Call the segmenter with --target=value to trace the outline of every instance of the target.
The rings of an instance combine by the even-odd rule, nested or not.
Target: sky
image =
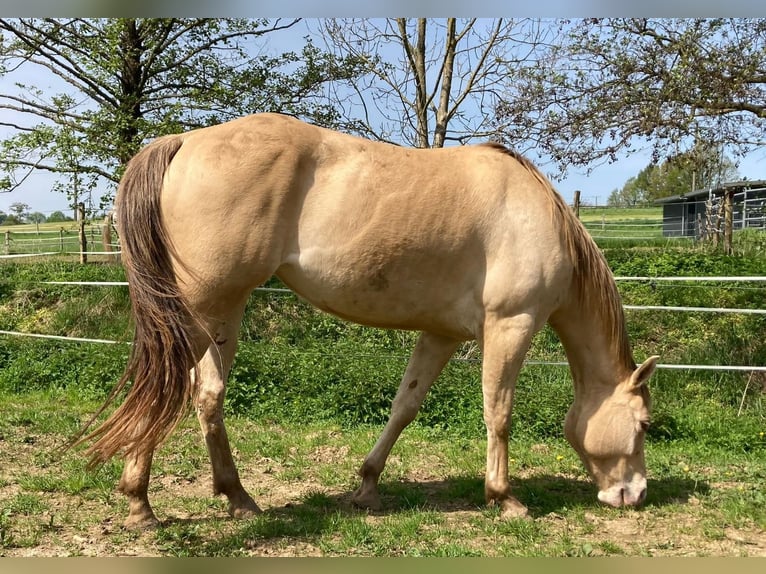
[[[165,16],[240,16],[257,17],[294,16],[312,17],[333,16],[377,16],[394,13],[400,17],[451,16],[529,16],[554,17],[629,16],[678,17],[744,16],[765,16],[766,7],[757,0],[663,0],[643,0],[639,3],[629,0],[538,0],[524,3],[505,0],[474,0],[470,2],[463,0],[369,0],[363,3],[356,0],[279,0],[215,0],[134,0],[129,3],[122,0],[3,0],[2,11],[12,16],[40,16],[59,17],[75,15],[101,17],[134,16],[154,17]]]
[[[581,191],[581,199],[585,204],[604,205],[610,193],[615,189],[621,188],[627,180],[635,175],[650,163],[650,150],[643,152],[637,152],[627,156],[620,156],[616,162],[593,166],[589,173],[587,168],[574,168],[567,171],[563,179],[554,180],[554,185],[567,202],[571,202],[577,189]],[[0,210],[8,212],[11,204],[19,202],[29,205],[32,212],[38,211],[47,214],[57,210],[68,212],[69,208],[67,199],[63,193],[51,190],[56,177],[44,172],[31,175],[20,187],[9,193],[0,193]],[[766,179],[766,150],[757,151],[742,159],[738,168],[740,176],[751,180]],[[56,82],[54,75],[41,74],[38,69],[34,78],[25,78],[24,81],[32,82],[43,91],[55,93],[61,91],[61,84]],[[0,93],[9,93],[13,82],[19,79],[15,76],[0,76]],[[296,49],[295,45],[285,44],[275,40],[271,47],[275,52]],[[554,171],[553,167],[547,168],[542,159],[538,164],[543,172]],[[96,206],[101,193],[95,190],[93,200]],[[305,28],[297,30],[297,34],[300,38],[305,32]],[[290,43],[289,36],[285,36],[281,41]],[[3,115],[3,119],[8,119],[8,115]],[[5,137],[0,131],[0,138]]]

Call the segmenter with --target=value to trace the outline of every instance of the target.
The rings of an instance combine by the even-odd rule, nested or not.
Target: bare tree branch
[[[446,141],[464,143],[476,138],[492,137],[499,139],[496,125],[490,125],[489,114],[502,94],[502,84],[518,76],[518,71],[507,64],[527,57],[538,43],[537,30],[528,20],[517,21],[500,19],[485,22],[478,19],[461,20],[449,18],[445,20],[429,19],[370,20],[366,19],[324,20],[317,25],[326,45],[337,54],[350,54],[364,59],[367,64],[367,75],[357,80],[357,85],[350,91],[357,94],[353,103],[346,100],[344,110],[350,120],[357,120],[365,125],[364,132],[380,134],[382,138],[421,147],[444,145]],[[370,113],[371,109],[378,111],[374,118]]]

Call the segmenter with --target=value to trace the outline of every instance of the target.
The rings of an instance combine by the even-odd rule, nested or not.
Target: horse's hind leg
[[[123,525],[129,529],[142,529],[156,527],[159,523],[155,516],[148,499],[148,486],[153,455],[153,451],[145,451],[140,454],[125,457],[123,472],[117,489],[128,498],[129,510],[128,516]]]
[[[210,334],[214,339],[198,366],[196,411],[210,457],[213,474],[213,489],[215,494],[224,494],[229,500],[229,513],[235,517],[248,517],[261,511],[242,485],[232,455],[223,417],[223,406],[226,382],[236,351],[239,330],[245,303],[243,302],[228,314],[227,318],[216,323],[215,332]]]
[[[353,503],[364,508],[379,509],[381,505],[378,489],[378,480],[392,447],[405,427],[415,418],[429,389],[461,342],[424,332],[420,336],[414,350],[393,402],[391,415],[380,437],[364,461],[359,473],[362,478],[362,484],[352,497]]]

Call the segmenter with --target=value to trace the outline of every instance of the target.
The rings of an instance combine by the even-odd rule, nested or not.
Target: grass
[[[357,485],[356,470],[381,428],[361,425],[351,430],[328,424],[278,424],[237,417],[229,419],[229,428],[243,482],[266,512],[253,519],[238,521],[227,517],[225,500],[211,496],[209,465],[195,420],[187,419],[155,457],[150,495],[162,525],[154,531],[128,533],[119,526],[128,508],[123,497],[113,491],[119,476],[119,465],[112,462],[95,474],[84,473],[82,455],[73,451],[58,459],[51,454],[97,403],[79,400],[74,393],[34,393],[23,395],[0,395],[0,433],[5,465],[0,470],[0,556],[19,556],[31,552],[47,556],[136,554],[150,556],[599,556],[741,556],[766,554],[766,495],[762,487],[766,478],[766,461],[761,453],[735,452],[686,441],[650,441],[647,447],[649,496],[642,509],[612,509],[600,506],[576,455],[560,437],[540,443],[523,438],[511,440],[511,475],[515,494],[529,506],[531,519],[500,520],[496,509],[484,507],[482,486],[485,441],[417,425],[407,430],[395,447],[381,481],[384,511],[370,513],[351,506],[350,494]]]
[[[580,219],[600,248],[653,247],[667,248],[672,247],[691,247],[696,244],[692,238],[668,238],[663,235],[662,209],[653,207],[641,207],[639,208],[586,208],[581,210]]]

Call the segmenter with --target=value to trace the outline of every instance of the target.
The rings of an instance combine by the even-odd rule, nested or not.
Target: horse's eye
[[[638,423],[640,427],[643,432],[647,432],[649,430],[650,426],[650,421],[648,420],[643,420]]]

